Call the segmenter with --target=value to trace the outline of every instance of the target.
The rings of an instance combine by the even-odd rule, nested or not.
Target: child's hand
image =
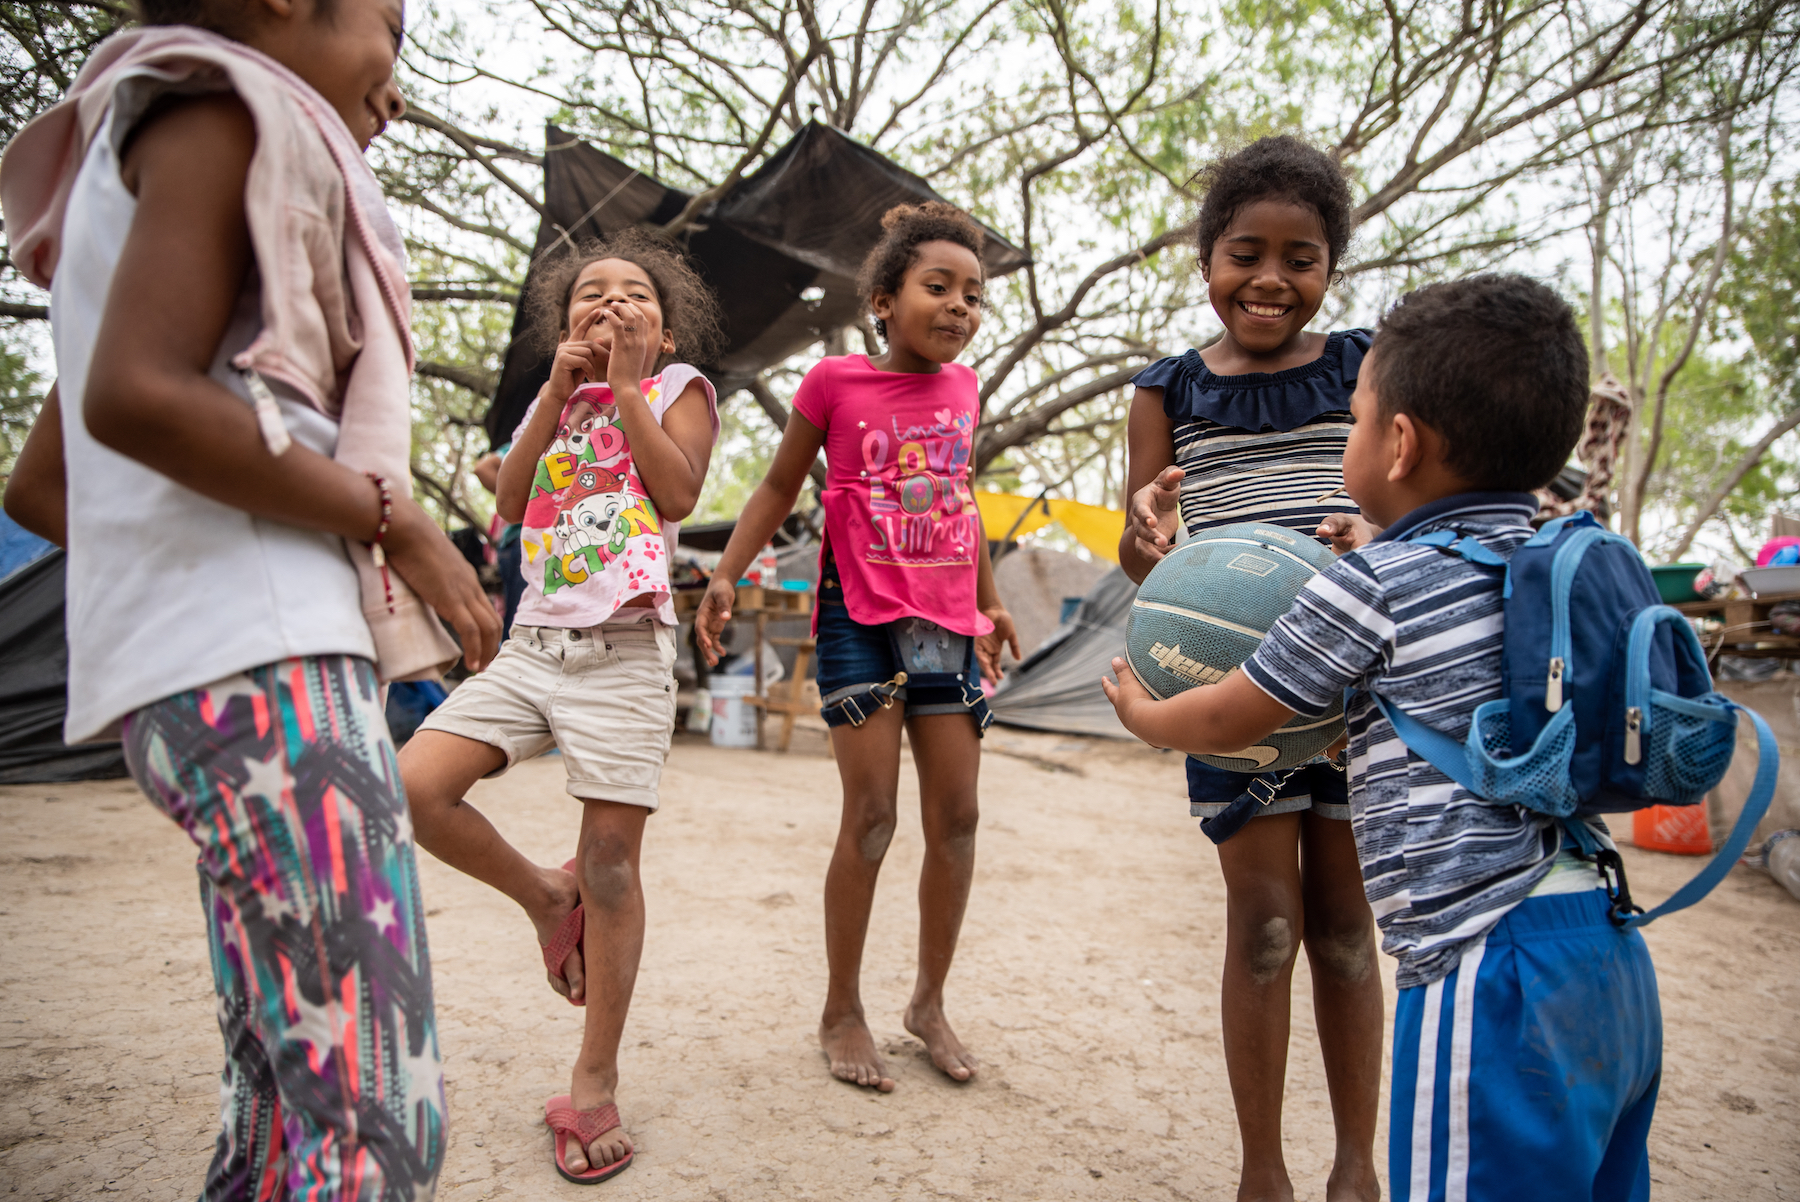
[[[1368,543],[1380,532],[1358,515],[1334,513],[1323,518],[1315,532],[1316,537],[1328,540],[1334,553],[1340,556]]]
[[[1131,733],[1142,738],[1134,719],[1142,716],[1142,706],[1158,704],[1138,679],[1124,658],[1115,656],[1111,664],[1118,683],[1103,676],[1100,682],[1107,698],[1114,707],[1121,724]]]
[[[494,658],[500,641],[501,622],[470,565],[426,512],[412,499],[395,494],[388,532],[381,544],[391,567],[419,596],[421,600],[451,624],[463,648],[464,659],[472,671],[482,671]]]
[[[988,679],[997,682],[1003,678],[1004,673],[1001,663],[1000,653],[1003,646],[1008,646],[1015,660],[1023,659],[1013,619],[1003,605],[993,605],[981,611],[994,624],[993,632],[977,637],[975,650],[982,673]]]
[[[603,310],[596,309],[582,318],[564,341],[557,346],[549,378],[545,386],[543,400],[559,417],[572,392],[584,384],[606,376],[600,350],[591,339],[592,326]]]
[[[1183,469],[1171,466],[1134,494],[1127,510],[1128,529],[1134,539],[1139,555],[1152,564],[1165,556],[1172,545],[1172,534],[1179,520],[1179,486],[1185,475]]]
[[[643,370],[650,366],[651,337],[654,323],[636,303],[621,300],[598,312],[599,318],[611,331],[610,355],[606,370],[607,381],[615,393],[628,393],[641,387]]]
[[[735,600],[735,582],[715,576],[708,586],[694,620],[694,630],[696,641],[709,666],[717,666],[724,650],[719,637],[730,618]]]

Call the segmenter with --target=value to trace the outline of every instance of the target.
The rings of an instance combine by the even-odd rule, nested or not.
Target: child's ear
[[[666,326],[663,330],[659,353],[665,356],[674,354],[676,349],[676,343],[672,332]]]
[[[884,322],[890,321],[893,316],[894,295],[883,289],[875,289],[869,297],[869,308],[875,318]]]
[[[1408,413],[1395,413],[1390,419],[1389,441],[1390,461],[1387,478],[1390,482],[1399,483],[1415,473],[1425,461],[1428,454],[1436,442],[1435,438],[1427,439],[1427,429]]]

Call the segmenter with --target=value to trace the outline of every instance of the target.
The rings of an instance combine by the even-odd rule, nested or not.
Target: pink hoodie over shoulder
[[[245,209],[262,284],[262,331],[233,365],[285,384],[314,406],[340,420],[336,461],[386,478],[394,490],[410,496],[410,378],[414,363],[403,245],[376,180],[339,115],[310,85],[274,60],[236,41],[187,25],[126,30],[102,43],[83,67],[67,96],[20,131],[0,160],[0,197],[16,263],[32,282],[48,288],[55,273],[66,207],[77,172],[123,78],[146,74],[175,85],[211,85],[237,93],[253,116],[258,138],[246,180]],[[434,678],[459,655],[441,624],[397,575],[391,574],[393,602],[367,547],[345,540],[362,582],[363,607],[376,647],[378,672],[383,680]],[[286,447],[285,430],[267,431],[275,454]]]

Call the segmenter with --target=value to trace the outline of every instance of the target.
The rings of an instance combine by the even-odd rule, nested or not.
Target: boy
[[[1320,715],[1348,688],[1351,800],[1359,860],[1386,951],[1399,961],[1390,1121],[1390,1189],[1397,1200],[1647,1199],[1650,1185],[1646,1140],[1661,1074],[1661,1019],[1653,969],[1641,936],[1613,927],[1597,871],[1567,848],[1553,819],[1474,798],[1401,743],[1373,700],[1372,688],[1415,718],[1462,741],[1476,706],[1501,696],[1502,575],[1404,537],[1444,528],[1468,534],[1504,558],[1531,536],[1532,494],[1561,468],[1582,430],[1588,395],[1587,356],[1571,310],[1550,290],[1519,275],[1489,275],[1418,289],[1385,316],[1351,402],[1354,425],[1344,456],[1345,487],[1369,522],[1386,530],[1312,579],[1250,660],[1221,683],[1157,702],[1117,658],[1118,684],[1102,682],[1125,727],[1151,744],[1208,755],[1251,745],[1298,714]]]

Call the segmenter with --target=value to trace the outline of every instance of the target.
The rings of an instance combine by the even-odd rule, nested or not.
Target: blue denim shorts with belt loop
[[[907,716],[968,713],[981,736],[993,720],[982,688],[974,639],[916,617],[878,625],[859,624],[849,613],[833,559],[827,558],[822,566],[816,639],[821,715],[829,726],[859,726],[878,710],[901,702]]]

